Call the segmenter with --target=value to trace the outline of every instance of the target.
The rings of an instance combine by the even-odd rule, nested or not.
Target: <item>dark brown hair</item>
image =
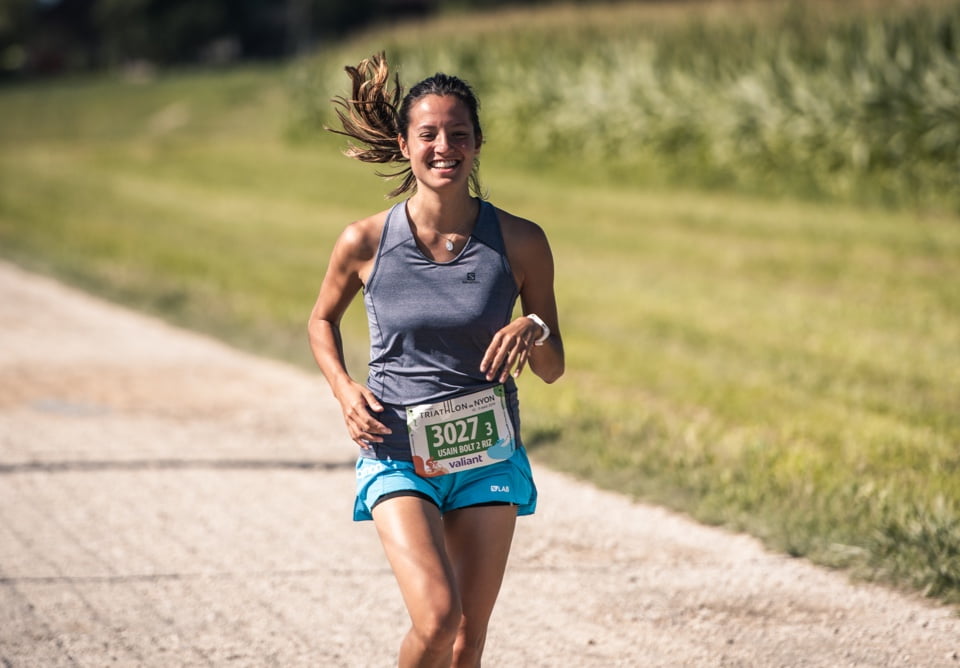
[[[335,133],[347,136],[355,141],[344,152],[346,156],[366,162],[382,164],[397,163],[406,165],[393,173],[376,172],[380,176],[387,178],[402,178],[401,184],[389,193],[387,197],[394,197],[416,190],[416,179],[400,148],[398,136],[407,137],[410,111],[416,101],[428,95],[455,96],[467,106],[476,137],[482,141],[482,132],[479,120],[479,103],[471,87],[458,77],[438,73],[418,83],[405,95],[397,75],[393,76],[392,88],[390,72],[385,55],[381,52],[361,61],[356,67],[348,66],[345,69],[352,83],[351,97],[338,96],[332,99],[343,130],[326,128]],[[470,177],[470,189],[475,196],[483,197],[478,174],[479,164],[475,161]]]

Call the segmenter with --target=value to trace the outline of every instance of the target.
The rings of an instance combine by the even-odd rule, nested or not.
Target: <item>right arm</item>
[[[335,244],[316,302],[311,313],[308,325],[309,342],[313,356],[341,407],[348,432],[352,440],[365,449],[371,447],[364,441],[382,442],[382,435],[391,432],[369,412],[381,412],[384,408],[366,386],[353,380],[345,366],[340,326],[341,318],[349,305],[360,291],[373,266],[385,215],[378,215],[349,224]]]

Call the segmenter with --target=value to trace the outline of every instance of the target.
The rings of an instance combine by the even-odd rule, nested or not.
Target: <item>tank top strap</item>
[[[489,202],[480,200],[481,210],[472,235],[476,239],[502,255],[505,255],[505,244],[499,222],[495,207]]]
[[[384,223],[384,228],[381,234],[381,240],[378,254],[382,256],[384,254],[412,239],[412,235],[406,213],[406,202],[400,202],[391,207]]]

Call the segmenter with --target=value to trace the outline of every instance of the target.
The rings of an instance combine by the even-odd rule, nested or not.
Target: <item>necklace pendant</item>
[[[454,243],[450,240],[446,240],[445,246],[447,250],[448,251],[452,252],[454,249]]]

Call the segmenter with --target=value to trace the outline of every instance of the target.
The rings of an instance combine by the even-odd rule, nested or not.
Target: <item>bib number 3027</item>
[[[505,390],[501,384],[481,391],[440,402],[407,407],[407,424],[410,437],[413,462],[418,475],[430,477],[488,465],[509,458],[515,449],[515,438],[506,405]]]

